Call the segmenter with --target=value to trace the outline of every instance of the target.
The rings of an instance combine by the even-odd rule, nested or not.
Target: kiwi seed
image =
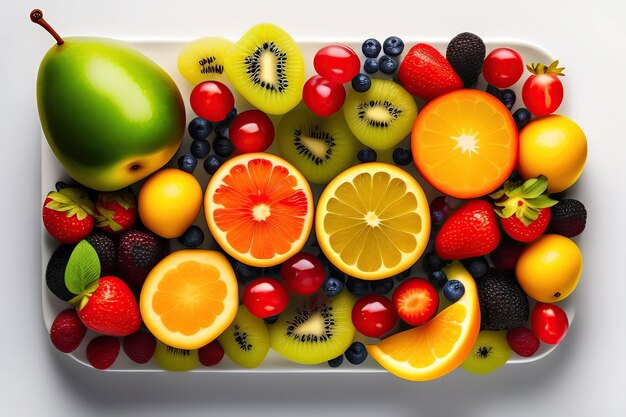
[[[393,104],[388,101],[371,100],[370,102],[360,103],[357,107],[358,117],[370,126],[386,128],[398,119],[403,110],[396,108]]]
[[[247,67],[246,73],[248,74],[250,81],[254,84],[271,91],[277,91],[281,93],[288,87],[288,80],[284,75],[284,71],[287,60],[287,54],[279,49],[273,41],[264,43],[245,59],[245,63]],[[270,58],[272,54],[274,59]]]

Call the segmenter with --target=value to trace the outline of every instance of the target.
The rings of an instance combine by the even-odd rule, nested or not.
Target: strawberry
[[[77,349],[85,336],[87,330],[86,326],[82,323],[74,309],[68,309],[59,313],[53,322],[50,331],[50,339],[54,346],[60,351],[64,353],[70,353]]]
[[[88,192],[82,189],[70,187],[48,193],[43,205],[42,214],[43,224],[50,235],[61,243],[72,244],[76,243],[89,235],[94,227],[94,204],[89,198]]]
[[[97,336],[88,343],[86,351],[86,356],[90,364],[95,368],[101,370],[107,369],[113,365],[119,355],[120,347],[120,343],[117,338],[109,336]]]
[[[419,97],[427,101],[449,92],[463,87],[463,82],[443,55],[435,48],[427,44],[420,43],[412,47],[400,65],[397,75],[401,85],[411,94]]]
[[[496,202],[496,212],[500,218],[500,222],[505,232],[512,238],[521,242],[530,242],[536,239],[545,232],[550,222],[551,214],[551,206],[555,205],[557,201],[549,198],[545,193],[549,183],[544,175],[521,182],[506,181],[503,188],[490,195]]]
[[[107,233],[118,234],[131,228],[137,219],[137,204],[135,196],[129,190],[122,190],[114,192],[99,193],[95,206],[96,220],[97,220],[96,227],[100,228]]]
[[[470,200],[459,208],[448,218],[435,238],[435,249],[440,258],[457,260],[486,255],[492,251],[498,246],[500,239],[500,233],[494,211],[490,204],[483,200]]]

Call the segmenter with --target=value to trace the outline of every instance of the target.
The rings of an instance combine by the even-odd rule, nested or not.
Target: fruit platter
[[[460,371],[484,376],[504,366],[538,360],[552,352],[565,337],[575,315],[576,287],[584,269],[580,245],[588,214],[577,193],[587,154],[587,140],[579,122],[567,117],[567,68],[540,47],[517,41],[495,43],[467,31],[447,40],[412,39],[410,33],[346,42],[299,41],[274,24],[259,23],[235,40],[212,33],[197,40],[134,42],[97,38],[60,36],[37,9],[32,11],[31,20],[46,29],[55,43],[41,61],[37,82],[37,101],[42,131],[42,306],[51,346],[86,366],[108,371],[389,373],[409,381],[429,381]]]

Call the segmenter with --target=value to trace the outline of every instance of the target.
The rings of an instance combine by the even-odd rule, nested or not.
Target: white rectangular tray
[[[235,364],[226,356],[221,363],[213,367],[198,367],[193,372],[222,373],[376,373],[387,372],[369,357],[363,364],[355,366],[345,362],[340,368],[331,368],[327,364],[313,365],[300,365],[286,360],[271,350],[259,368],[251,369],[242,368]],[[188,100],[192,87],[177,71],[177,56],[189,40],[125,40],[128,44],[142,52],[159,64],[170,74],[179,87],[186,104],[188,122],[195,116],[189,105]],[[48,331],[57,314],[70,306],[50,293],[45,282],[45,271],[49,258],[59,244],[50,237],[42,226],[42,302],[44,323]],[[55,182],[70,179],[52,152],[42,134],[42,178],[41,201],[43,202],[48,192],[54,190]],[[552,56],[540,47],[526,42],[486,40],[487,51],[503,46],[511,47],[518,51],[527,63],[534,62],[549,63],[553,61]],[[163,371],[152,361],[144,365],[139,365],[129,360],[122,350],[117,360],[108,371],[134,372]],[[328,41],[302,39],[297,41],[305,57],[307,78],[315,73],[313,66],[313,57],[318,49],[328,44]],[[507,364],[530,362],[543,358],[555,349],[556,345],[547,345],[542,343],[540,350],[532,358],[522,358],[514,354]],[[430,43],[444,54],[448,40],[432,39],[415,39],[405,38],[405,53],[414,44],[420,42]],[[90,366],[86,359],[85,350],[88,341],[96,335],[89,331],[81,346],[69,356],[84,365]],[[202,210],[195,223],[205,231],[205,241],[202,248],[217,248],[216,244],[208,232]],[[559,304],[567,313],[571,325],[575,315],[576,292]],[[438,193],[425,182],[411,164],[407,169],[415,176],[424,189],[430,201]],[[204,190],[209,179],[200,162],[194,172]],[[187,152],[192,139],[186,134],[178,154],[170,162],[169,166],[176,166],[177,156]],[[360,54],[361,41],[344,39],[332,42],[348,45]],[[235,94],[237,110],[242,111],[251,106]],[[522,83],[518,82],[514,90],[518,96],[514,109],[521,107],[521,96],[520,87]],[[412,276],[427,277],[419,267],[421,261],[412,270]],[[171,250],[182,249],[181,245],[175,239],[170,242]],[[567,105],[566,100],[557,112],[567,115]],[[573,191],[567,193],[574,197],[580,194],[578,187],[573,187]],[[313,186],[314,195],[317,199],[322,188]],[[390,162],[389,155],[379,155],[379,160]],[[484,89],[486,85],[482,77],[477,88]],[[273,145],[268,151],[272,153],[275,149]],[[281,117],[273,117],[274,123]],[[418,109],[423,105],[418,102]]]

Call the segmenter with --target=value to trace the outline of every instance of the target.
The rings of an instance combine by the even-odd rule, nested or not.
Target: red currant
[[[191,107],[197,115],[207,120],[214,122],[223,121],[234,107],[234,98],[232,93],[223,83],[215,81],[206,81],[197,85],[192,91],[190,98]]]
[[[310,110],[316,114],[323,117],[332,115],[342,108],[346,97],[346,93],[342,84],[338,84],[332,83],[319,75],[315,75],[306,82],[303,89],[303,101]]]
[[[265,151],[273,142],[275,133],[274,127],[271,120],[264,112],[257,110],[249,110],[238,114],[234,119],[229,129],[229,135],[234,147],[242,153],[259,152]]]
[[[398,286],[395,290],[392,297],[393,302],[400,318],[407,323],[414,326],[422,325],[430,320],[437,312],[439,305],[439,296],[434,286],[426,280],[421,278],[410,278]]]
[[[379,338],[394,328],[398,320],[398,315],[392,301],[385,296],[374,294],[361,297],[355,304],[352,311],[352,321],[356,329],[365,336]]]
[[[280,314],[287,307],[289,295],[283,284],[277,280],[272,278],[262,277],[252,281],[245,287],[243,298],[243,303],[254,316],[261,318],[266,318]]]
[[[342,45],[329,45],[319,50],[314,58],[314,66],[317,73],[332,83],[341,84],[349,82],[359,73],[360,67],[360,60],[354,51],[349,47]]]
[[[311,294],[320,288],[323,283],[325,276],[325,271],[321,262],[312,254],[304,252],[300,252],[283,263],[280,272],[280,276],[288,288],[294,293],[304,295]]]
[[[483,63],[483,76],[488,83],[498,88],[508,88],[517,82],[524,71],[524,64],[521,55],[515,50],[508,48],[497,48],[488,54]]]
[[[566,314],[559,306],[552,304],[538,302],[535,306],[531,314],[531,326],[533,331],[540,340],[548,344],[556,344],[560,342],[565,335],[569,326],[569,322]]]

